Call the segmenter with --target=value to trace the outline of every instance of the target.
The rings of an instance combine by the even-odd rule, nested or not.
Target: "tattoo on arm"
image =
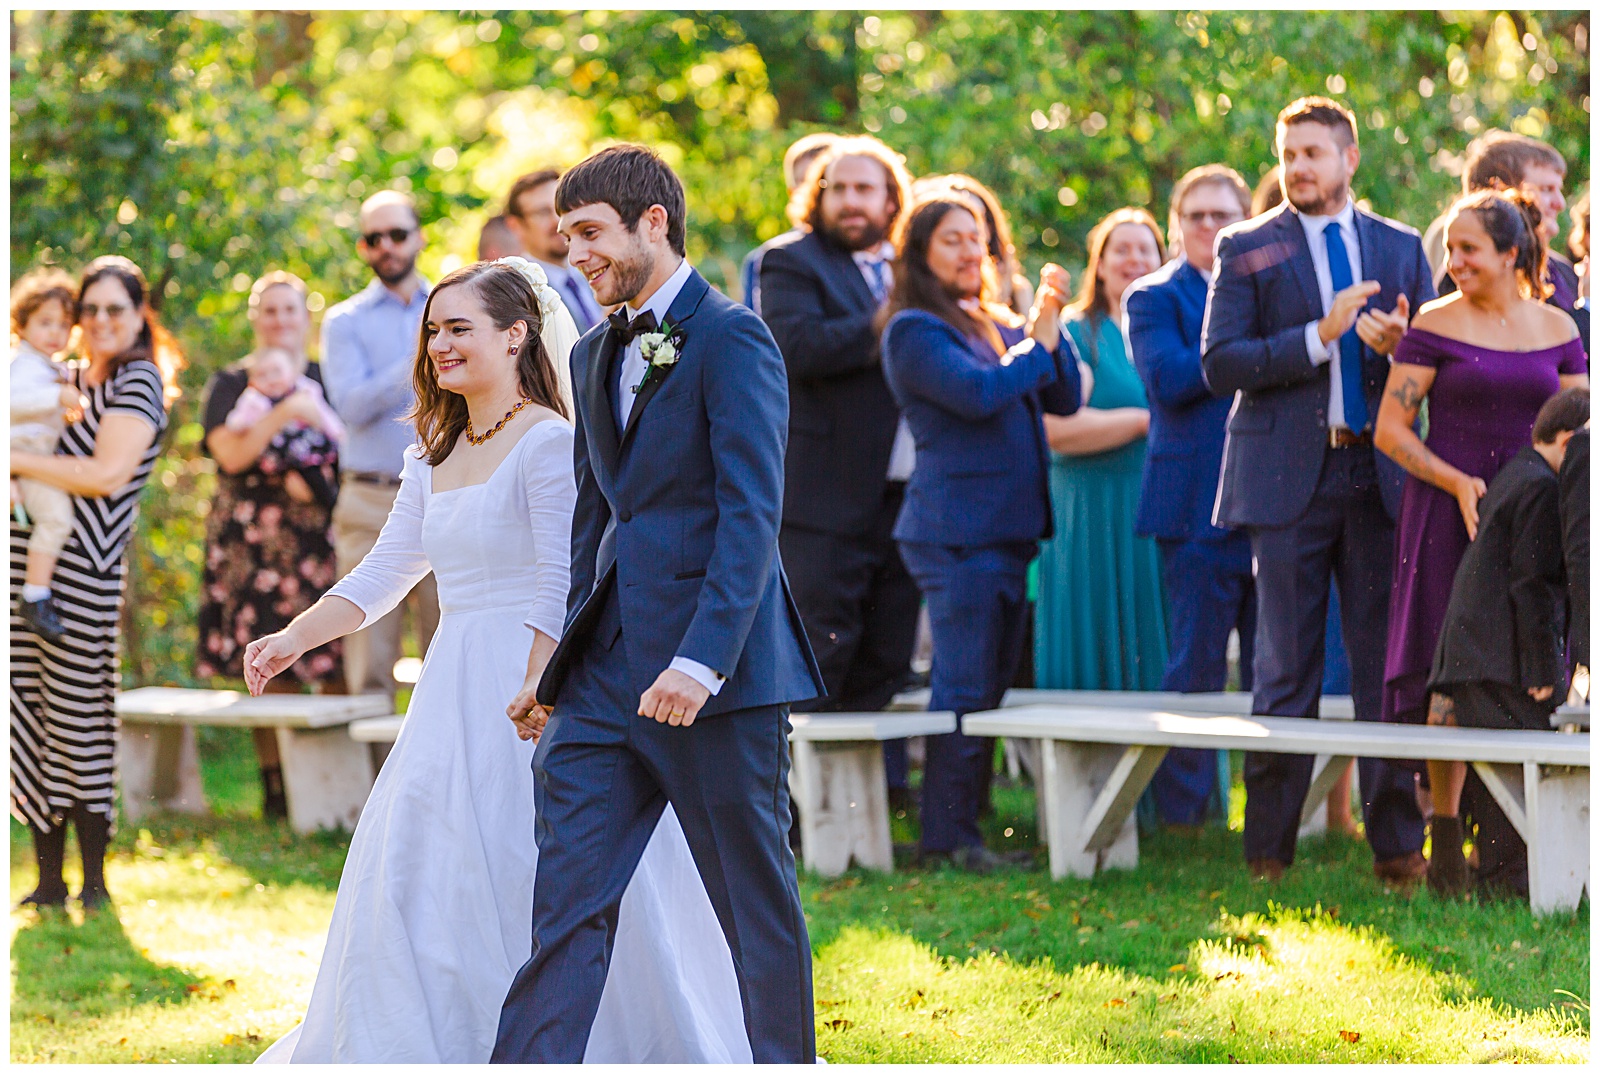
[[[1426,394],[1412,377],[1408,377],[1389,392],[1390,397],[1396,400],[1407,414],[1415,414]]]

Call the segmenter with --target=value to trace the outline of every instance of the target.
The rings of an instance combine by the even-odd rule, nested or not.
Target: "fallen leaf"
[[[834,1018],[824,1023],[825,1027],[836,1030],[842,1030],[850,1028],[853,1024],[850,1020],[842,1018]]]
[[[1345,965],[1347,969],[1354,969],[1356,965],[1356,960],[1352,958],[1347,960]]]
[[[185,986],[186,992],[192,994],[200,991],[201,985],[192,983]]]
[[[1339,1037],[1346,1043],[1351,1044],[1357,1043],[1361,1038],[1361,1033],[1349,1030],[1339,1030]]]
[[[1036,921],[1042,919],[1043,915],[1040,911],[1032,908],[1028,908],[1023,910],[1024,915]]]
[[[1172,1029],[1170,1029],[1163,1032],[1162,1036],[1165,1038],[1178,1038],[1182,1037],[1181,1031]]]
[[[128,1044],[128,1037],[121,1037],[118,1042],[118,1046],[124,1046]]]
[[[1184,973],[1188,971],[1187,963],[1178,963],[1168,967],[1168,973]]]
[[[1131,919],[1131,920],[1123,922],[1120,927],[1124,929],[1135,929],[1141,926],[1142,922],[1138,919]]]
[[[225,987],[231,990],[236,990],[237,986],[234,979],[226,979],[223,983]]]
[[[234,1043],[235,1039],[234,1035],[230,1033],[225,1035],[222,1039],[222,1043],[226,1045]]]
[[[1122,998],[1113,998],[1106,1003],[1105,1006],[1110,1007],[1122,1007],[1126,1006],[1126,1000]]]

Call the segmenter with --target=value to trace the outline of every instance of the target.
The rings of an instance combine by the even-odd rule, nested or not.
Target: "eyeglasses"
[[[1236,212],[1220,211],[1201,211],[1182,213],[1182,219],[1184,223],[1193,225],[1209,222],[1221,225],[1229,223],[1242,219],[1242,215]]]
[[[131,306],[120,304],[107,305],[103,307],[91,304],[85,304],[80,307],[82,321],[92,321],[103,313],[109,318],[115,320],[130,312]]]
[[[399,245],[405,242],[413,233],[413,229],[399,228],[392,228],[385,230],[381,230],[365,233],[361,237],[368,247],[377,247],[386,236],[393,245]]]

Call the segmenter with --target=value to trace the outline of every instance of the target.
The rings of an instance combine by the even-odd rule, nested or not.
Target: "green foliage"
[[[1362,120],[1363,163],[1356,190],[1379,211],[1423,228],[1458,188],[1459,156],[1473,134],[1496,125],[1546,138],[1568,158],[1570,189],[1586,184],[1589,167],[1588,12],[853,12],[849,11],[304,12],[20,11],[12,14],[11,259],[15,276],[40,261],[76,268],[100,252],[126,253],[145,269],[192,362],[174,428],[190,429],[205,379],[249,348],[244,292],[255,275],[284,266],[309,280],[314,314],[365,284],[367,272],[354,255],[355,209],[371,191],[396,186],[417,196],[430,242],[421,266],[433,278],[474,255],[477,231],[521,171],[549,164],[569,166],[606,141],[636,140],[654,144],[683,175],[690,199],[689,257],[730,294],[743,253],[786,227],[779,160],[793,138],[819,128],[876,131],[920,172],[966,170],[995,187],[1008,207],[1024,263],[1081,265],[1083,236],[1102,213],[1129,202],[1163,212],[1172,181],[1192,165],[1225,160],[1253,180],[1271,163],[1273,117],[1291,97],[1321,91],[1346,101]],[[198,578],[184,576],[211,470],[186,431],[144,505],[139,552],[130,594],[147,626],[128,648],[134,678],[186,682]]]

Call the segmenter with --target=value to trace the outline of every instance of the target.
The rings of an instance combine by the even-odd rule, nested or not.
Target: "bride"
[[[252,642],[245,654],[247,682],[253,694],[303,653],[387,614],[430,569],[436,574],[442,614],[395,747],[383,766],[352,839],[322,960],[304,1021],[260,1056],[259,1062],[484,1063],[490,1058],[503,998],[531,946],[532,893],[536,859],[531,730],[512,725],[507,711],[522,715],[562,629],[568,592],[570,526],[575,497],[569,393],[559,376],[576,335],[569,315],[537,266],[520,258],[471,265],[446,276],[429,295],[414,373],[418,445],[407,452],[400,492],[376,546],[354,571],[281,632]],[[605,992],[584,1055],[589,1062],[749,1062],[751,1057],[731,955],[671,808],[663,815],[621,905]]]

